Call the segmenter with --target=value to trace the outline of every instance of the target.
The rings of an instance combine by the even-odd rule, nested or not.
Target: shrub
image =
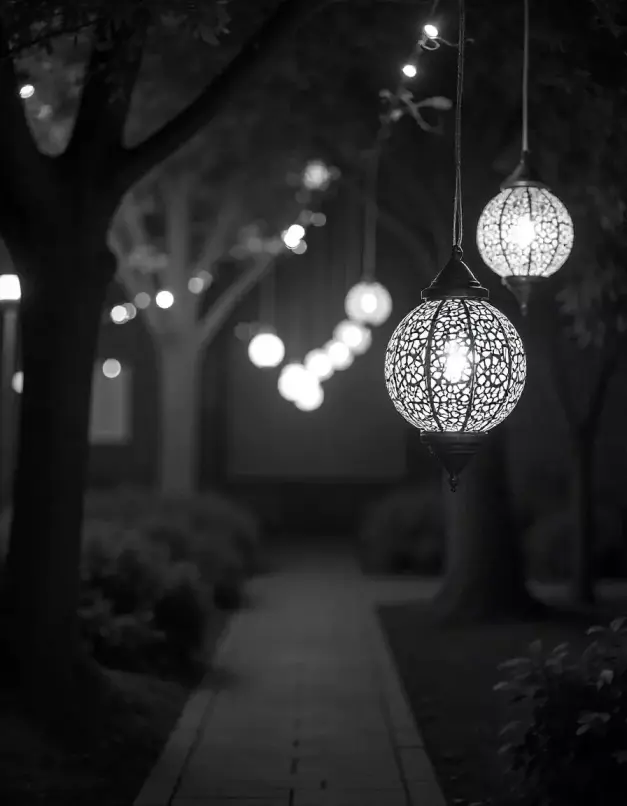
[[[624,628],[625,619],[616,619],[609,628],[593,627],[588,632],[596,637],[579,658],[571,660],[567,645],[560,645],[545,655],[538,641],[531,647],[530,656],[507,661],[499,667],[509,672],[508,679],[497,684],[496,689],[507,692],[518,718],[503,729],[502,735],[510,737],[500,750],[509,760],[514,779],[514,792],[522,803],[545,806],[623,806],[627,789],[627,632]]]
[[[426,575],[440,573],[444,558],[444,528],[440,492],[436,489],[411,490],[406,488],[394,491],[375,503],[366,514],[362,524],[360,539],[363,562],[367,570],[378,572],[413,572]]]
[[[525,533],[525,542],[530,576],[542,580],[555,580],[569,578],[572,566],[574,522],[568,510],[559,510],[548,514],[534,523]],[[599,508],[596,513],[597,541],[595,548],[595,564],[599,575],[610,577],[623,575],[625,570],[625,548],[622,544],[619,519],[609,508]]]

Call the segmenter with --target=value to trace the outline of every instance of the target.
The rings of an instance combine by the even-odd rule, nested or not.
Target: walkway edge
[[[194,747],[211,706],[220,690],[207,688],[206,681],[211,673],[210,670],[196,688],[192,691],[174,728],[160,755],[132,806],[169,806],[174,795],[184,767]],[[231,618],[215,645],[213,659],[217,657],[230,635],[233,618]]]

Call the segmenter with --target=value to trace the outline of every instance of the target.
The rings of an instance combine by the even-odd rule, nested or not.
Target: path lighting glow
[[[435,25],[431,24],[425,24],[423,28],[424,35],[431,39],[437,39],[439,35],[439,30]]]
[[[146,292],[139,292],[134,299],[135,306],[139,309],[145,309],[150,306],[151,299],[150,295]]]
[[[403,66],[402,71],[405,76],[409,78],[414,78],[417,74],[417,66],[412,63],[408,63]]]
[[[319,383],[315,384],[310,384],[303,388],[296,399],[293,401],[295,406],[301,411],[310,412],[319,408],[322,404],[324,400],[324,391]]]
[[[343,343],[355,354],[360,355],[366,352],[370,346],[372,341],[371,332],[368,328],[361,324],[350,320],[344,320],[337,325],[333,334],[334,339]]]
[[[15,393],[20,394],[23,392],[24,375],[22,371],[17,371],[19,372],[14,373],[11,384],[13,389]]]
[[[305,228],[299,224],[292,224],[286,231],[282,233],[282,239],[286,247],[293,250],[300,244],[305,235]]]
[[[0,277],[0,302],[18,302],[21,298],[21,287],[19,277],[14,274],[2,274]]]
[[[392,310],[392,300],[390,294],[384,286],[377,282],[362,281],[351,288],[348,293],[345,302],[345,310],[348,317],[353,320],[360,323],[378,326],[384,323],[390,315]]]
[[[279,376],[278,383],[278,390],[282,397],[289,401],[294,402],[301,394],[303,389],[313,384],[317,384],[318,380],[301,364],[297,363],[291,363],[283,367]]]
[[[321,381],[327,380],[334,374],[334,367],[327,353],[324,350],[316,349],[309,352],[305,358],[304,364],[306,369]]]
[[[265,331],[256,334],[251,340],[248,347],[248,355],[251,362],[259,368],[273,368],[278,366],[282,362],[285,355],[285,349],[283,341],[274,333],[269,331]]]
[[[157,306],[163,309],[167,309],[171,307],[174,303],[174,296],[171,291],[165,290],[161,290],[156,294],[155,301]]]
[[[31,84],[24,84],[20,89],[19,93],[21,98],[26,100],[32,97],[35,93],[35,87]]]
[[[122,368],[121,363],[116,359],[108,359],[103,362],[102,371],[104,376],[109,379],[113,379],[117,377],[121,374]]]
[[[327,344],[325,349],[334,369],[340,371],[349,368],[353,362],[353,356],[349,348],[342,342],[333,340]]]
[[[128,312],[124,305],[117,305],[112,308],[110,313],[110,317],[113,323],[118,324],[122,324],[127,322],[129,318]]]

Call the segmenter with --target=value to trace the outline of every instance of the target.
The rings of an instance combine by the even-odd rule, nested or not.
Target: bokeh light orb
[[[0,274],[0,302],[18,302],[21,298],[21,286],[19,278],[16,274]]]
[[[278,390],[282,397],[289,401],[294,401],[305,393],[303,391],[312,386],[319,385],[318,379],[300,363],[290,363],[282,368],[278,381]]]
[[[175,300],[173,295],[171,291],[167,290],[161,290],[156,294],[155,301],[158,307],[164,309],[168,309],[173,306]]]
[[[327,380],[334,374],[334,367],[327,353],[324,350],[316,349],[309,352],[305,358],[304,365],[306,369],[321,381]]]
[[[386,288],[381,283],[362,281],[351,288],[346,296],[345,309],[347,316],[358,323],[378,326],[384,323],[389,317],[392,311],[392,299]]]
[[[357,322],[350,320],[342,320],[336,327],[333,333],[333,340],[343,342],[355,355],[360,355],[366,352],[372,343],[372,338],[371,331],[363,325]]]
[[[523,392],[526,376],[526,358],[521,338],[507,317],[484,299],[458,298],[425,301],[405,317],[394,331],[387,348],[385,363],[385,381],[389,395],[396,409],[409,423],[425,432],[444,432],[485,433],[503,421],[515,407]]]
[[[110,315],[111,321],[115,324],[121,324],[126,323],[129,319],[129,315],[127,310],[124,305],[115,305],[111,310]]]
[[[298,246],[305,235],[305,228],[300,224],[294,224],[282,233],[282,239],[286,247],[293,250],[298,247]]]
[[[104,360],[102,367],[102,371],[104,376],[109,379],[113,379],[119,376],[122,371],[122,367],[120,362],[116,359],[111,359]]]
[[[299,410],[309,412],[316,410],[321,406],[324,400],[324,391],[319,383],[315,384],[309,384],[303,387],[294,401],[294,404]]]
[[[285,354],[285,349],[283,341],[274,333],[269,331],[265,331],[256,334],[251,340],[248,347],[248,353],[250,361],[258,368],[272,368],[276,367],[283,361]]]
[[[486,265],[502,278],[521,277],[537,279],[549,277],[561,268],[570,255],[574,240],[574,228],[570,214],[562,201],[544,186],[522,185],[504,189],[486,205],[478,221],[477,234],[478,249]]]
[[[325,345],[325,351],[329,358],[334,369],[341,371],[350,367],[354,360],[352,352],[343,342],[332,340]]]

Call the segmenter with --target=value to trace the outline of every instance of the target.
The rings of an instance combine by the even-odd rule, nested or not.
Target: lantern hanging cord
[[[374,148],[370,154],[366,179],[366,189],[364,227],[363,268],[363,275],[365,279],[370,281],[374,279],[376,268],[376,244],[378,217],[378,179],[381,154],[383,143],[389,133],[389,126],[384,123],[379,130]]]
[[[524,42],[523,65],[522,102],[523,106],[522,113],[522,149],[523,153],[528,152],[528,90],[529,68],[529,0],[524,0]]]
[[[455,191],[453,225],[453,238],[454,246],[461,250],[463,237],[463,212],[462,189],[461,160],[461,136],[464,69],[465,41],[465,0],[459,0],[459,21],[456,104],[455,123]]]

